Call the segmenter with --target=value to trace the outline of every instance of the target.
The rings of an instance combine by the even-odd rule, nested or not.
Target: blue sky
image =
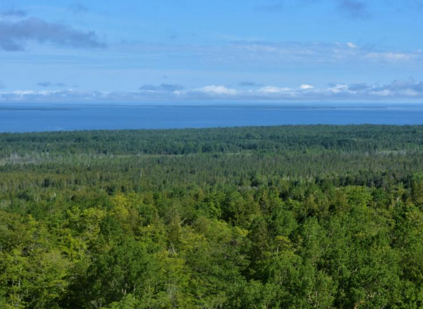
[[[0,102],[22,101],[69,102],[174,102],[220,100],[225,101],[287,101],[410,102],[423,102],[423,18],[423,0],[217,0],[213,1],[175,0],[76,1],[56,0],[1,0],[0,5]]]

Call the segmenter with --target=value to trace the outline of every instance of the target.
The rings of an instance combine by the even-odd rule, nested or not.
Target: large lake
[[[24,132],[39,131],[117,129],[146,129],[179,128],[229,127],[238,126],[292,125],[305,124],[334,124],[338,125],[351,124],[385,124],[402,125],[423,124],[423,105],[393,105],[389,106],[381,105],[368,106],[364,105],[322,106],[318,107],[310,105],[293,106],[287,105],[211,105],[207,106],[131,105],[90,105],[16,104],[0,104],[0,132]]]

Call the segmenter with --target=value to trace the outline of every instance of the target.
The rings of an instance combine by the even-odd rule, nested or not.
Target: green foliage
[[[423,126],[287,126],[276,127],[191,130],[62,132],[23,134],[0,134],[0,308],[57,309],[125,309],[186,308],[190,309],[305,308],[423,308]]]

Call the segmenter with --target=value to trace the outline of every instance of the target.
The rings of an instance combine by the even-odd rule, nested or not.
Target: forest
[[[423,308],[423,126],[293,126],[166,130],[90,131],[0,134],[0,308],[63,309],[154,309],[183,308],[192,309],[343,308]]]

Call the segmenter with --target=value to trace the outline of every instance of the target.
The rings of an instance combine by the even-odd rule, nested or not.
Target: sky
[[[0,5],[0,102],[187,102],[228,101],[247,102],[423,102],[423,0],[211,0],[127,0],[121,1],[101,0],[71,1],[63,0],[1,0]]]

